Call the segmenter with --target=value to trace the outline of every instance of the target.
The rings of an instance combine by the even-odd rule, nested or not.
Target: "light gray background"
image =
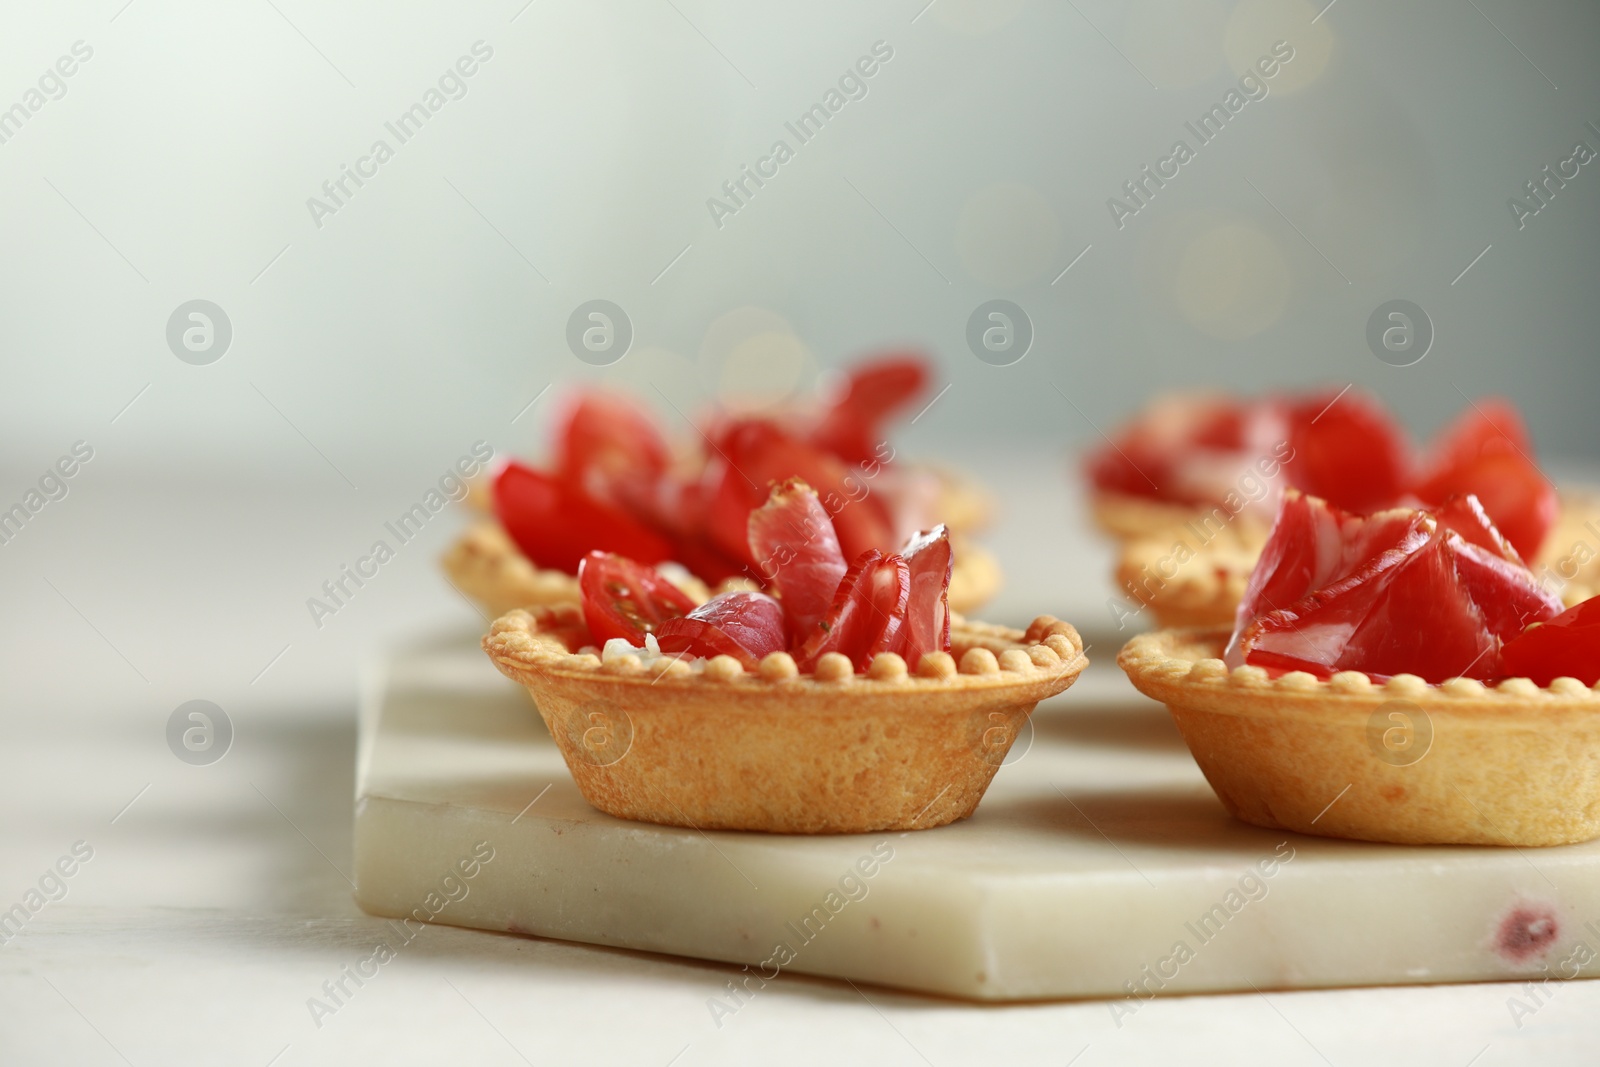
[[[692,412],[746,372],[801,385],[869,347],[906,342],[931,351],[951,392],[904,438],[913,451],[955,453],[974,440],[1056,451],[1095,433],[1049,383],[1107,425],[1157,386],[1209,383],[1248,388],[1354,382],[1385,395],[1420,434],[1484,391],[1507,392],[1525,407],[1548,454],[1600,454],[1593,428],[1600,163],[1589,165],[1520,233],[1505,201],[1581,138],[1600,150],[1600,12],[1591,3],[1338,2],[1313,24],[1322,2],[937,0],[890,5],[720,6],[702,2],[418,4],[110,0],[90,5],[9,5],[0,35],[0,105],[12,103],[79,38],[95,55],[0,153],[1,451],[21,479],[82,437],[119,476],[265,476],[309,484],[342,484],[308,440],[356,485],[423,478],[482,436],[505,448],[535,449],[549,404],[508,422],[546,383],[608,380]],[[1123,230],[1113,225],[1105,202],[1226,92],[1234,73],[1282,37],[1297,58]],[[878,39],[895,57],[739,214],[717,229],[704,202],[776,138]],[[495,55],[347,206],[317,229],[305,203],[480,38]],[[635,351],[607,370],[580,364],[562,343],[568,312],[595,296],[618,301],[635,322]],[[995,296],[1021,303],[1037,324],[1033,353],[1009,369],[981,365],[963,344],[967,313]],[[1396,296],[1418,301],[1438,329],[1432,353],[1412,369],[1380,365],[1363,341],[1368,313]],[[180,364],[163,343],[167,315],[193,297],[217,301],[234,322],[233,348],[209,368]]]

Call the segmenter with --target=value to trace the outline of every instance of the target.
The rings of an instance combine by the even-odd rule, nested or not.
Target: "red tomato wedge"
[[[648,488],[660,479],[669,464],[669,449],[647,411],[626,397],[614,393],[590,392],[581,395],[566,413],[556,435],[555,472],[597,497],[611,498],[613,487],[622,482]]]
[[[1321,500],[1289,492],[1246,592],[1224,660],[1231,665],[1251,664],[1278,671],[1303,670],[1324,678],[1343,669],[1361,671],[1380,678],[1408,672],[1435,684],[1453,677],[1493,678],[1501,675],[1500,647],[1531,622],[1552,618],[1561,608],[1499,537],[1474,499],[1454,501],[1440,512],[1396,508],[1365,518],[1342,511]]]
[[[850,464],[865,464],[874,458],[877,446],[882,440],[882,423],[926,389],[930,371],[925,359],[913,353],[886,355],[857,366],[851,371],[844,391],[811,432],[811,441]]]
[[[708,658],[718,655],[731,655],[750,671],[756,669],[764,656],[787,647],[784,609],[775,599],[762,593],[750,591],[735,591],[718,595],[681,617],[666,620],[657,628],[658,644],[663,652]]]
[[[747,525],[749,547],[756,560],[756,569],[761,579],[773,586],[781,597],[792,637],[810,633],[825,615],[848,568],[832,522],[814,491],[800,479],[792,479],[774,488],[766,503],[750,513]]]
[[[1290,485],[1346,511],[1367,513],[1396,504],[1401,498],[1409,479],[1410,447],[1403,434],[1380,404],[1357,393],[1324,393],[1293,401],[1288,407],[1289,439],[1294,458],[1284,466]]]
[[[1426,504],[1437,504],[1450,497],[1469,493],[1477,496],[1493,522],[1524,558],[1533,559],[1560,515],[1558,493],[1533,461],[1533,445],[1518,411],[1506,401],[1492,398],[1479,401],[1442,431],[1412,492]]]
[[[1560,505],[1558,493],[1537,467],[1521,454],[1513,452],[1486,453],[1468,465],[1443,473],[1416,489],[1416,495],[1426,503],[1434,503],[1453,495],[1472,494],[1481,500],[1484,508],[1507,539],[1525,558],[1535,558],[1549,533],[1559,519]]]
[[[820,657],[829,652],[839,652],[850,658],[857,671],[864,671],[878,652],[893,650],[901,634],[910,593],[910,572],[905,560],[898,555],[883,556],[877,549],[869,549],[854,560],[835,594],[827,614],[793,651],[801,671],[811,671]]]
[[[948,596],[953,560],[947,528],[940,525],[912,538],[901,551],[909,569],[910,589],[900,647],[890,649],[902,655],[910,669],[915,672],[923,656],[930,652],[950,650],[950,626]]]
[[[643,647],[646,634],[657,632],[668,622],[695,610],[694,600],[655,570],[621,556],[592,552],[583,558],[578,569],[584,616],[595,642],[601,645],[612,638],[622,638],[637,646]]]
[[[1548,686],[1557,677],[1571,677],[1590,687],[1600,684],[1600,596],[1582,602],[1552,619],[1531,626],[1504,646],[1502,653],[1504,671],[1507,677],[1526,677],[1539,686]]]
[[[1487,397],[1475,401],[1454,420],[1435,434],[1418,481],[1425,482],[1440,472],[1469,464],[1487,451],[1518,451],[1532,455],[1534,450],[1533,441],[1519,412],[1509,401],[1496,397]]]
[[[495,478],[493,503],[500,522],[522,552],[538,566],[575,573],[581,560],[590,551],[614,552],[649,565],[671,559],[674,555],[672,543],[622,509],[594,499],[574,485],[513,461]]]

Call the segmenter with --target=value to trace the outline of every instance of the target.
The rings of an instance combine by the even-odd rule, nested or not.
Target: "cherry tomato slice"
[[[1283,465],[1290,485],[1344,510],[1367,514],[1400,501],[1409,477],[1410,451],[1407,441],[1385,410],[1376,402],[1353,392],[1340,396],[1331,393],[1311,396],[1288,405],[1292,458]]]
[[[1534,446],[1523,419],[1515,406],[1503,398],[1487,397],[1473,402],[1470,407],[1436,434],[1430,447],[1426,466],[1420,473],[1419,482],[1424,484],[1441,472],[1469,464],[1486,451],[1519,451],[1532,456]]]
[[[612,638],[623,638],[636,646],[643,647],[646,634],[656,632],[668,622],[695,610],[694,601],[660,573],[623,556],[596,551],[584,557],[578,569],[584,616],[596,644],[602,645]]]
[[[755,670],[764,656],[787,647],[784,609],[774,598],[758,592],[734,591],[713,598],[682,617],[665,620],[657,630],[659,647],[665,653],[685,653],[707,658],[723,654],[734,656],[746,669]]]
[[[583,486],[593,495],[606,497],[611,486],[620,482],[650,484],[660,479],[669,464],[669,450],[647,412],[625,396],[613,393],[591,392],[581,395],[568,410],[556,436],[555,469],[564,480]]]
[[[618,553],[648,565],[673,558],[671,542],[620,509],[594,499],[573,485],[513,461],[501,473],[494,482],[495,510],[504,528],[525,555],[539,566],[575,573],[586,553],[595,550]]]
[[[566,412],[556,434],[554,470],[558,478],[595,500],[622,509],[647,526],[668,533],[674,528],[665,509],[669,450],[647,411],[621,394],[594,391],[581,394]]]
[[[1556,490],[1538,468],[1519,452],[1491,445],[1472,458],[1461,461],[1454,466],[1436,471],[1428,481],[1415,487],[1416,495],[1427,504],[1438,504],[1454,495],[1474,494],[1496,527],[1524,559],[1533,559],[1559,518],[1560,503]]]
[[[1507,677],[1527,677],[1538,686],[1548,686],[1557,677],[1572,677],[1590,687],[1600,684],[1600,596],[1582,602],[1546,622],[1533,624],[1502,648],[1502,665]]]

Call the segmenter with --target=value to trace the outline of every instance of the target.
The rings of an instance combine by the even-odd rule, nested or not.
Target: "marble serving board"
[[[442,639],[400,651],[368,677],[363,703],[353,832],[358,902],[369,913],[392,918],[398,937],[426,921],[749,965],[730,975],[727,1011],[783,972],[801,972],[980,1000],[1101,997],[1121,1019],[1154,995],[1210,991],[1448,982],[1600,973],[1600,842],[1552,849],[1418,848],[1335,841],[1259,829],[1232,820],[1215,800],[1162,707],[1136,694],[1113,664],[1114,641],[1090,651],[1095,663],[1070,692],[1039,707],[972,819],[936,830],[837,837],[799,837],[676,829],[612,819],[584,803],[526,693],[494,672],[473,639]]]

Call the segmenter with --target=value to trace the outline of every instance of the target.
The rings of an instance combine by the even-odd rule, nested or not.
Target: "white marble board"
[[[1022,738],[972,819],[921,833],[812,838],[672,829],[611,819],[584,803],[526,694],[496,674],[471,639],[441,640],[400,651],[369,679],[362,714],[354,844],[358,901],[372,914],[747,964],[724,993],[732,1013],[780,969],[978,1000],[1116,997],[1118,1015],[1135,1014],[1149,996],[1189,992],[1492,980],[1541,975],[1584,976],[1600,969],[1600,842],[1553,849],[1412,848],[1327,840],[1253,828],[1230,819],[1211,793],[1161,707],[1135,694],[1112,663],[1114,644],[1091,650],[1095,663],[1073,690],[1037,709],[1032,738]]]

